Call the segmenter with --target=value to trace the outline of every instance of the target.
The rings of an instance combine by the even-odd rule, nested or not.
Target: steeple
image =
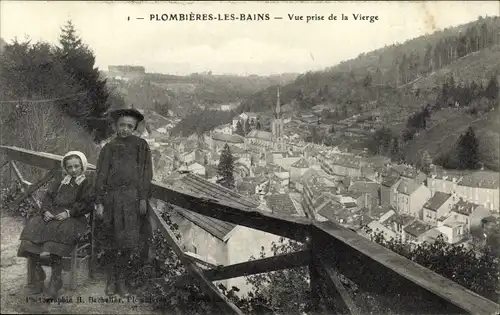
[[[280,88],[278,85],[277,92],[277,96],[276,113],[276,118],[280,118]]]
[[[277,91],[277,100],[276,107],[274,110],[275,117],[272,123],[272,125],[273,147],[277,147],[281,149],[282,144],[283,130],[283,124],[281,115],[280,86],[278,86]]]

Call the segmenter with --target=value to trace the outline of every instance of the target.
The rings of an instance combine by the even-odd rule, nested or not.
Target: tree
[[[106,80],[100,77],[99,69],[95,65],[95,57],[93,53],[87,45],[83,44],[82,40],[76,34],[76,29],[70,20],[66,25],[62,27],[59,41],[60,47],[57,47],[56,56],[60,61],[64,69],[73,81],[77,82],[81,87],[80,92],[84,94],[74,99],[67,99],[59,101],[63,107],[71,117],[102,117],[104,113],[108,110],[110,104],[108,100],[109,93],[106,87]],[[99,130],[97,137],[99,138],[104,136],[104,130]],[[92,125],[88,121],[84,124],[90,129],[94,129]]]
[[[420,155],[418,160],[417,163],[417,167],[423,172],[427,174],[429,174],[430,170],[430,166],[432,163],[432,159],[428,151],[429,150],[424,150]]]
[[[497,75],[493,75],[491,79],[490,79],[486,88],[484,92],[484,94],[487,98],[492,99],[496,99],[498,98],[499,90],[499,85],[497,79]]]
[[[369,74],[368,74],[364,77],[363,82],[363,87],[367,88],[371,86],[372,84],[373,79],[371,75]]]
[[[61,30],[59,42],[60,46],[57,50],[57,54],[62,62],[64,68],[72,77],[76,81],[81,84],[86,93],[86,95],[80,107],[86,108],[89,112],[89,116],[96,117],[100,117],[108,108],[107,100],[108,96],[108,92],[106,88],[106,80],[100,78],[99,69],[95,67],[95,57],[92,51],[82,41],[76,34],[76,30],[70,20]]]
[[[249,133],[251,129],[250,128],[250,124],[249,120],[250,120],[249,118],[245,120],[244,123],[244,132],[243,136]]]
[[[472,127],[469,127],[466,133],[460,136],[458,143],[458,167],[461,169],[477,169],[479,165],[479,144]]]
[[[236,129],[235,133],[241,136],[244,136],[245,134],[241,121],[238,121],[236,127]]]
[[[401,157],[400,147],[399,142],[399,137],[393,137],[390,148],[390,155],[394,160],[399,161],[399,160]]]
[[[405,128],[402,133],[402,140],[405,142],[407,142],[413,139],[415,133],[415,129],[411,128]]]
[[[233,176],[234,168],[234,159],[227,143],[226,143],[221,153],[219,162],[218,167],[218,172],[219,178],[217,182],[223,186],[230,189],[234,189],[234,174]]]
[[[171,108],[170,104],[167,102],[162,103],[155,101],[154,102],[154,108],[157,113],[165,117],[166,117],[170,116],[169,111]]]
[[[250,126],[249,131],[255,129],[256,125],[256,123],[254,119],[251,119],[250,124]]]
[[[368,141],[367,146],[368,151],[373,154],[385,154],[389,152],[390,147],[392,138],[393,138],[392,134],[392,130],[390,128],[382,127],[376,131]]]

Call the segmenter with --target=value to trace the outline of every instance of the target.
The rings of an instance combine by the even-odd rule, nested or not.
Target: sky
[[[15,38],[22,39],[28,36],[35,41],[57,42],[61,27],[70,18],[84,42],[91,47],[96,56],[96,65],[103,70],[107,70],[108,65],[137,65],[146,67],[146,71],[182,75],[198,72],[211,71],[215,74],[262,75],[323,69],[366,52],[433,32],[437,30],[466,23],[475,20],[480,16],[500,15],[500,1],[362,2],[224,2],[143,2],[39,1],[0,1],[0,36],[8,42]],[[199,21],[164,21],[150,20],[150,15],[191,14],[221,14],[269,14],[269,20],[259,21],[225,20]],[[378,21],[354,20],[354,14],[378,17]],[[324,20],[306,21],[306,16],[324,16]],[[288,15],[303,16],[304,20],[290,20]],[[329,15],[337,16],[337,20],[328,20]],[[342,13],[349,20],[341,20]]]

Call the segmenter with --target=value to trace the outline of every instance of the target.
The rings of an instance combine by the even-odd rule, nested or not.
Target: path
[[[105,298],[104,289],[104,282],[101,280],[85,280],[78,276],[77,283],[77,287],[74,292],[69,289],[68,273],[63,272],[64,284],[60,294],[68,301],[62,301],[62,303],[28,302],[23,290],[27,280],[26,271],[26,258],[16,257],[19,244],[18,238],[23,226],[23,220],[20,218],[15,218],[2,215],[0,228],[1,234],[1,307],[2,313],[21,314],[114,314],[157,314],[157,312],[153,312],[149,304],[143,304],[130,301],[107,303],[103,302],[91,303],[89,297],[98,298]],[[50,274],[50,268],[44,267],[47,274],[48,278]],[[79,296],[84,303],[78,303]]]

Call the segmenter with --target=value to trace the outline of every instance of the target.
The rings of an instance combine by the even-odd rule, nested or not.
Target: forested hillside
[[[380,106],[399,107],[401,98],[407,97],[419,106],[426,96],[438,96],[434,89],[444,77],[433,73],[469,54],[500,44],[500,17],[489,17],[464,25],[448,29],[407,41],[401,44],[395,44],[367,53],[360,54],[357,58],[346,61],[323,71],[309,72],[299,75],[295,81],[282,87],[281,101],[285,103],[295,102],[302,108],[310,108],[319,104],[329,104],[335,107],[346,107],[350,111],[355,111],[371,101],[378,101]],[[469,70],[452,72],[457,83],[473,80],[486,82],[498,68],[499,59],[492,58],[484,61],[484,64]],[[269,109],[276,103],[276,88],[273,86],[254,95],[242,103],[242,109],[256,112]],[[415,88],[421,88],[420,95],[416,97],[410,93],[415,83]],[[430,76],[423,83],[419,81]]]
[[[496,77],[500,72],[500,17],[486,17],[470,23],[392,45],[367,53],[360,54],[357,58],[346,61],[323,71],[308,72],[297,77],[295,81],[281,88],[281,103],[290,104],[298,110],[310,111],[314,106],[323,105],[334,113],[332,117],[338,120],[360,113],[376,113],[380,115],[384,124],[391,127],[390,137],[398,137],[398,154],[410,162],[415,159],[411,154],[417,150],[427,149],[423,143],[435,143],[434,132],[427,132],[428,128],[442,128],[453,134],[450,139],[457,139],[463,128],[455,128],[448,124],[463,125],[466,129],[468,124],[480,120],[498,105],[498,83]],[[276,87],[273,86],[254,95],[242,103],[241,108],[237,111],[267,111],[273,107],[276,102]],[[448,120],[445,113],[444,118],[428,126],[424,124],[416,128],[409,121],[409,117],[419,112],[429,104],[429,115],[444,115],[439,111],[450,106],[459,107],[449,113],[454,119]],[[498,129],[479,130],[478,137],[487,135],[487,139],[478,139],[485,149],[498,143]],[[498,168],[498,150],[480,151],[484,164],[491,168]],[[433,159],[450,152],[442,152],[443,146],[435,146],[429,150]],[[493,124],[477,124],[478,129],[493,128]]]
[[[124,98],[127,104],[133,104],[140,108],[155,109],[157,103],[172,110],[179,116],[185,116],[195,108],[209,108],[216,109],[219,105],[237,103],[259,91],[273,85],[289,83],[296,78],[297,74],[288,74],[268,76],[258,76],[214,75],[210,73],[194,74],[187,76],[180,76],[152,73],[147,73],[139,79],[126,81],[109,79],[109,85],[117,89]]]

